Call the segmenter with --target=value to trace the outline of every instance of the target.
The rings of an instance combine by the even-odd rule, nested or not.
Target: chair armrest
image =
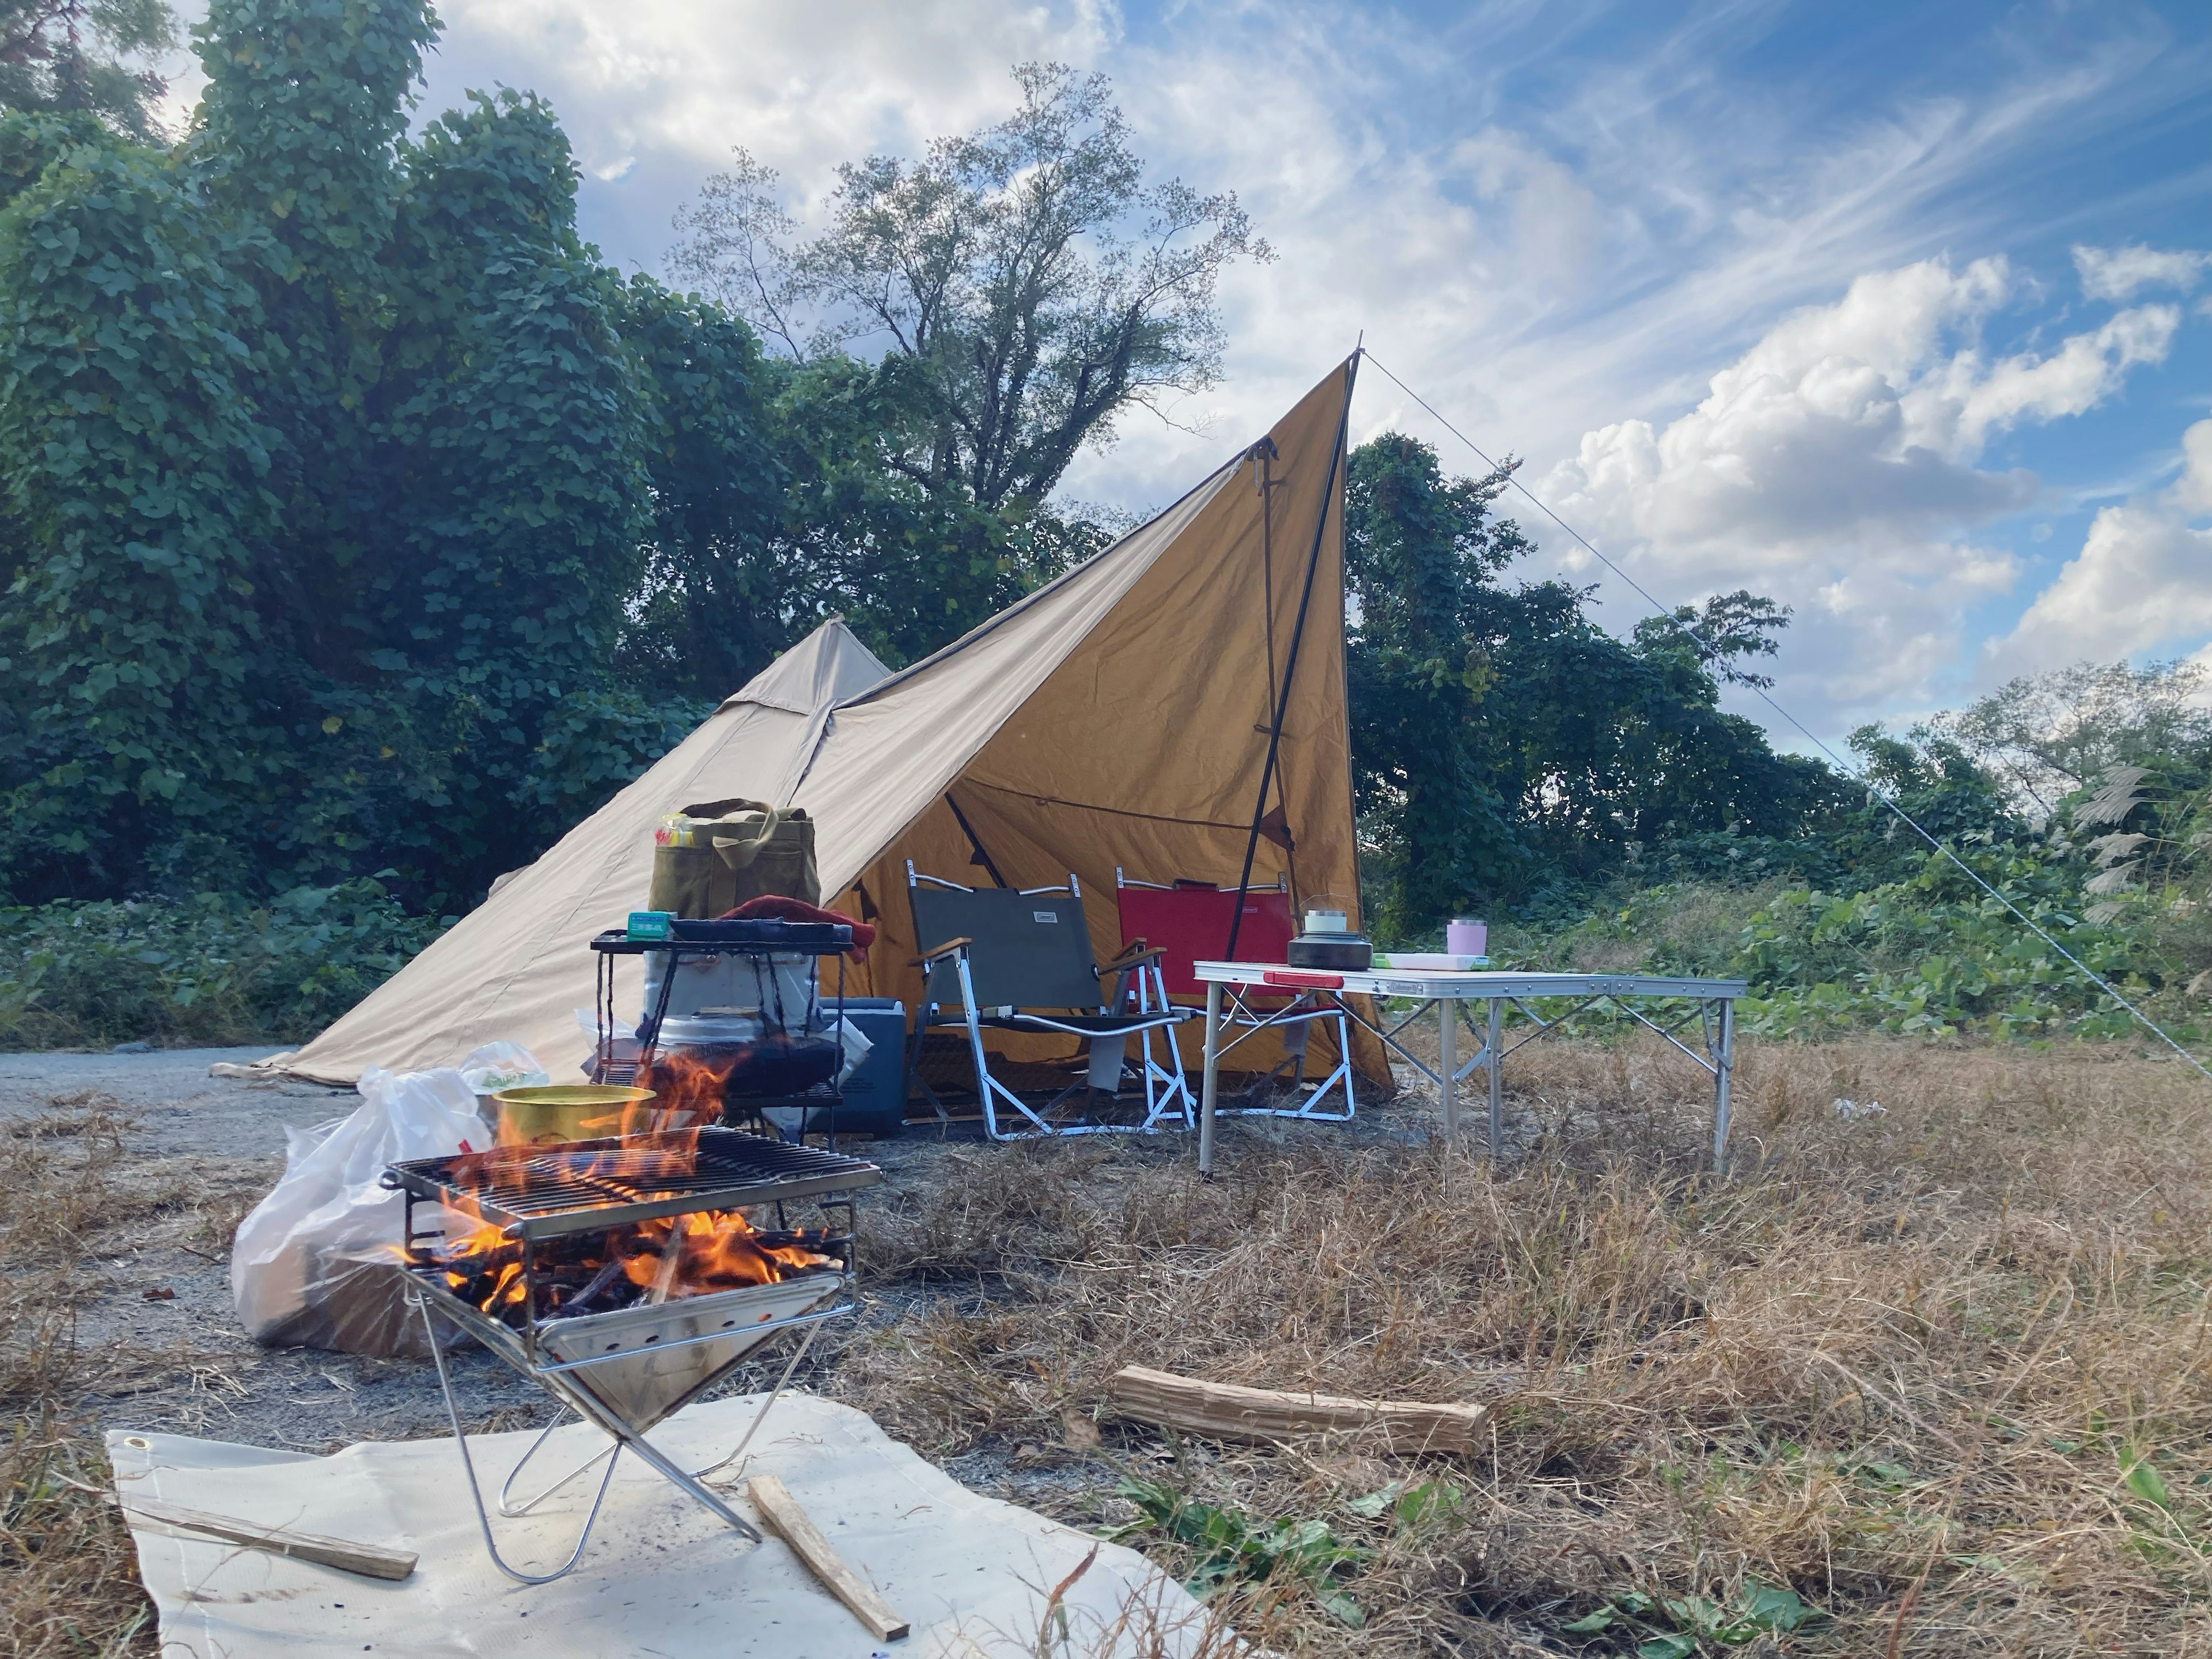
[[[973,943],[972,937],[962,936],[947,941],[910,960],[908,965],[914,967],[926,967],[947,956],[957,954],[966,951]]]
[[[1102,978],[1127,970],[1147,962],[1158,962],[1164,955],[1164,949],[1135,948],[1123,952],[1105,963],[1094,965],[1094,975]]]

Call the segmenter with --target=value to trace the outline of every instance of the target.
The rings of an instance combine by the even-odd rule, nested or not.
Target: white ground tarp
[[[1134,1553],[969,1491],[849,1408],[801,1394],[779,1401],[740,1477],[715,1482],[744,1514],[744,1477],[779,1475],[840,1554],[912,1623],[912,1637],[891,1645],[875,1640],[771,1533],[753,1547],[633,1457],[622,1459],[589,1547],[574,1575],[534,1588],[506,1579],[487,1560],[451,1440],[359,1443],[327,1458],[167,1435],[109,1434],[107,1445],[120,1492],[245,1520],[419,1553],[420,1565],[407,1581],[380,1582],[250,1549],[148,1528],[133,1530],[143,1577],[159,1608],[163,1654],[234,1659],[371,1654],[579,1659],[647,1653],[678,1659],[1036,1659],[1049,1595],[1095,1547],[1097,1559],[1066,1593],[1050,1651],[1099,1659],[1171,1659],[1200,1652],[1205,1614],[1191,1597]],[[522,1519],[494,1521],[510,1562],[542,1570],[563,1560],[598,1482],[595,1470]],[[757,1396],[690,1407],[653,1431],[653,1442],[691,1468],[709,1464],[737,1441],[760,1401]],[[582,1462],[605,1437],[580,1424],[559,1431],[525,1474],[523,1491]],[[535,1437],[523,1431],[472,1439],[478,1475],[490,1495]]]

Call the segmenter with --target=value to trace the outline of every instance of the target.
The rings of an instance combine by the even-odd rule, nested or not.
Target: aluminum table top
[[[1279,964],[1201,960],[1194,964],[1194,975],[1200,981],[1254,986],[1277,989],[1326,988],[1358,995],[1460,1000],[1561,996],[1627,996],[1735,1000],[1747,994],[1747,981],[1628,975],[1377,969],[1362,971],[1291,969]],[[1270,982],[1269,973],[1283,976]]]

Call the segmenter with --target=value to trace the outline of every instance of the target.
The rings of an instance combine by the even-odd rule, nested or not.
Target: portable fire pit
[[[622,1449],[628,1449],[750,1540],[761,1535],[699,1479],[741,1455],[784,1383],[780,1381],[732,1452],[705,1470],[684,1471],[647,1442],[646,1431],[722,1379],[762,1344],[787,1331],[806,1334],[782,1374],[787,1382],[822,1322],[855,1311],[848,1296],[855,1270],[852,1194],[883,1179],[872,1164],[717,1127],[606,1140],[504,1148],[392,1164],[383,1182],[406,1194],[405,1255],[411,1297],[421,1309],[488,1552],[499,1570],[526,1584],[550,1582],[573,1570],[581,1557]],[[503,1516],[522,1516],[604,1457],[609,1463],[573,1552],[553,1572],[531,1575],[501,1558],[475,1474],[433,1316],[441,1313],[611,1438],[611,1443],[527,1500],[513,1501],[514,1483],[558,1424],[549,1426],[507,1478],[496,1504]],[[842,1212],[842,1227],[793,1227],[788,1206],[808,1199],[826,1216]],[[773,1211],[774,1228],[763,1228],[744,1212]]]

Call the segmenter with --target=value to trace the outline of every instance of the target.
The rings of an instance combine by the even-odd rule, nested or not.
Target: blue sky
[[[585,167],[584,231],[625,266],[662,269],[674,212],[738,144],[781,171],[800,216],[817,208],[838,161],[996,119],[1010,106],[1009,64],[1043,56],[1109,74],[1157,171],[1239,193],[1281,257],[1227,281],[1228,376],[1164,423],[1139,414],[1070,476],[1070,495],[1137,508],[1167,501],[1316,380],[1358,338],[1483,446],[1524,457],[1522,479],[1668,601],[1748,586],[1796,607],[1777,693],[1823,736],[1954,703],[2008,676],[2082,658],[2192,654],[2212,632],[2212,9],[2198,4],[1328,5],[814,0],[447,0],[426,107],[495,82],[537,88],[554,100]],[[1475,462],[1371,372],[1355,409],[1356,438],[1395,424],[1436,440],[1449,466]],[[1601,574],[1533,513],[1536,574]],[[1645,607],[1607,586],[1603,618],[1625,629]]]

